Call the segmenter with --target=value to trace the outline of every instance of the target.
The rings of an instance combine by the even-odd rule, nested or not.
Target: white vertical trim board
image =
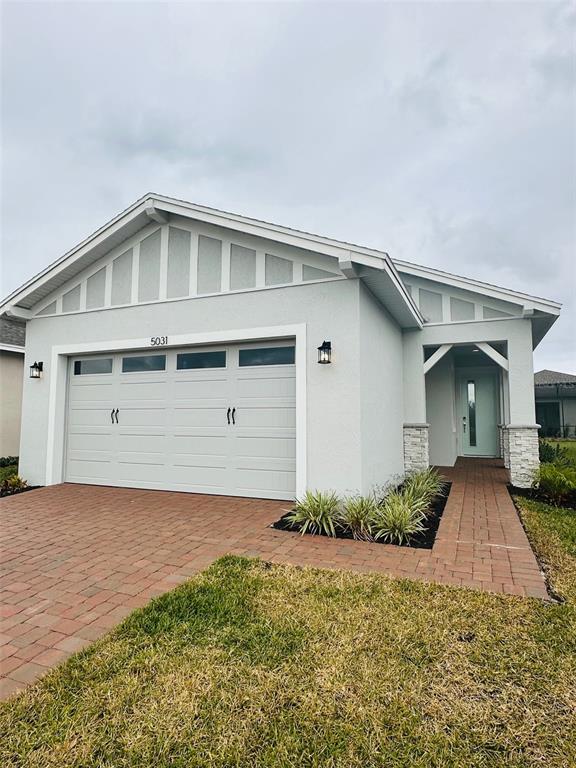
[[[293,325],[258,327],[238,330],[185,334],[170,336],[169,343],[163,349],[196,345],[234,343],[279,338],[295,338],[296,346],[296,495],[300,496],[305,492],[307,484],[307,344],[306,323]],[[67,382],[69,356],[87,354],[150,349],[150,338],[135,338],[114,341],[78,343],[53,347],[50,365],[49,413],[47,434],[46,485],[56,484],[64,481]]]

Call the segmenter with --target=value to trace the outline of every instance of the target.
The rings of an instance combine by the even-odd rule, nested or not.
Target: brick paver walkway
[[[454,482],[432,551],[299,535],[270,529],[270,524],[281,516],[288,503],[284,502],[63,484],[0,500],[0,698],[11,694],[110,629],[136,607],[179,584],[225,553],[245,554],[283,563],[367,571],[547,599],[544,581],[506,488],[505,471],[491,460],[460,460],[455,468],[441,470]]]

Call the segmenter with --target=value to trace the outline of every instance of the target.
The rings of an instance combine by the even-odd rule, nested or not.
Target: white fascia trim
[[[127,209],[119,214],[61,257],[50,264],[43,270],[29,280],[7,297],[0,305],[0,315],[6,311],[10,305],[14,305],[23,298],[29,289],[35,289],[41,286],[56,274],[82,256],[92,248],[98,245],[140,213],[145,213],[147,197],[140,199]],[[16,309],[20,312],[27,311],[13,306],[9,308],[11,313]]]
[[[25,348],[21,346],[8,344],[4,343],[0,343],[0,351],[3,351],[19,353],[23,355],[25,354]]]
[[[394,259],[393,261],[397,270],[414,276],[432,280],[464,290],[482,293],[488,297],[518,304],[530,309],[535,309],[550,314],[559,315],[562,307],[561,303],[539,297],[533,296],[497,286],[428,267],[417,265],[412,263]]]
[[[278,338],[296,338],[296,497],[302,496],[307,488],[307,325],[303,324],[271,326],[223,331],[173,335],[169,337],[169,343],[162,347],[153,346],[154,350],[206,344],[231,343]],[[68,370],[67,357],[92,353],[118,352],[151,348],[150,337],[109,341],[78,343],[54,346],[51,355],[47,438],[46,485],[64,482],[64,459],[66,422],[67,382]]]

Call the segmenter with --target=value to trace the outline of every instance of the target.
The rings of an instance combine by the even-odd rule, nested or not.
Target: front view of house
[[[26,321],[26,362],[19,472],[32,484],[83,483],[291,500],[308,489],[332,489],[340,493],[366,492],[416,467],[454,464],[458,456],[502,457],[515,485],[529,485],[538,460],[532,352],[560,313],[559,304],[409,263],[393,261],[384,253],[156,195],[148,194],[7,298],[0,306],[0,314]]]

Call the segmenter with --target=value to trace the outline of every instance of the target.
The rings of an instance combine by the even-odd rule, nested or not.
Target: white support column
[[[404,387],[404,465],[407,472],[425,468],[429,466],[429,454],[428,425],[426,419],[426,401],[425,378],[423,359],[423,349],[421,335],[417,332],[405,331],[404,337],[403,383]]]
[[[539,464],[538,439],[538,426],[535,420],[535,407],[531,321],[527,319],[517,327],[517,332],[508,338],[508,367],[509,421],[505,427],[504,444],[507,453],[511,484],[520,487],[530,487]]]

